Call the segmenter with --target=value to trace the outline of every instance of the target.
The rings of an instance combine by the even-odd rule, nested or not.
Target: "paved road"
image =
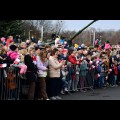
[[[94,92],[90,90],[86,91],[88,92],[82,93],[80,91],[72,93],[72,95],[68,94],[62,95],[61,94],[62,100],[120,100],[120,86],[116,87],[110,88],[112,87],[101,89],[95,89]]]

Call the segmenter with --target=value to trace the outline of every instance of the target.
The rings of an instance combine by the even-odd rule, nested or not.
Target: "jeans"
[[[114,85],[114,76],[115,75],[111,74],[109,75],[108,76],[108,80],[110,85]]]
[[[86,78],[86,76],[80,76],[80,85],[81,87],[79,88],[84,89],[84,87],[85,83],[84,85]]]
[[[79,78],[79,74],[76,74],[76,79],[74,85],[76,87],[74,87],[76,91],[78,88]]]
[[[98,79],[93,81],[95,82],[94,83],[93,87],[94,89],[98,87]]]
[[[67,81],[62,79],[62,90],[65,90],[63,89],[68,87],[68,82]]]
[[[113,81],[114,85],[116,85],[117,77],[117,75],[114,75],[114,83]]]
[[[98,85],[101,89],[104,85],[104,76],[100,76],[98,84]]]

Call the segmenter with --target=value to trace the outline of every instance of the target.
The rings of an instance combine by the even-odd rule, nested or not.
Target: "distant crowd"
[[[112,47],[109,41],[107,41],[103,44],[97,39],[93,47],[85,46],[85,44],[79,44],[81,45],[75,44],[70,47],[64,39],[62,39],[58,36],[55,40],[55,44],[49,45],[42,45],[40,40],[36,41],[33,36],[30,40],[28,38],[24,43],[17,35],[14,39],[12,35],[7,38],[1,36],[0,43],[0,71],[4,70],[4,74],[1,75],[1,78],[5,78],[5,73],[8,77],[6,70],[7,67],[13,67],[21,69],[19,70],[20,79],[28,81],[29,88],[26,95],[28,100],[35,100],[33,99],[42,100],[58,100],[62,99],[59,94],[65,94],[71,92],[71,91],[76,92],[78,91],[83,92],[87,92],[87,87],[94,89],[109,87],[117,87],[120,82],[120,46],[119,42],[115,47]],[[0,79],[0,88],[3,85]],[[21,81],[21,86],[25,86],[24,85]],[[10,89],[16,89],[15,87]],[[0,92],[2,95],[2,90]]]

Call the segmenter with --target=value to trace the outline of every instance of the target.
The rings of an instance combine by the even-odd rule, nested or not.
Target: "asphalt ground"
[[[94,89],[93,91],[89,89],[85,92],[81,92],[79,91],[75,92],[71,92],[71,94],[67,93],[63,95],[60,95],[61,98],[62,96],[62,100],[120,100],[120,86],[116,86],[118,87],[110,87],[104,88]]]

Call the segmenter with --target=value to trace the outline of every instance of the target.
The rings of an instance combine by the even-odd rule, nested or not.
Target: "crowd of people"
[[[3,68],[4,74],[0,76],[5,78],[5,72],[7,75],[6,68],[11,67],[20,68],[19,74],[20,78],[25,81],[28,81],[29,88],[26,95],[28,100],[35,100],[33,99],[42,100],[58,100],[63,99],[58,95],[65,94],[72,91],[75,92],[79,91],[82,92],[87,92],[87,86],[93,89],[109,87],[117,87],[120,82],[120,48],[119,44],[114,47],[113,48],[107,40],[104,46],[95,42],[94,48],[86,46],[83,44],[80,45],[76,44],[70,48],[67,43],[67,42],[58,37],[55,40],[55,44],[49,45],[40,45],[40,41],[36,42],[31,39],[24,42],[20,41],[19,45],[12,36],[7,37],[9,38],[1,37],[0,42],[0,72]],[[25,85],[21,81],[21,88]],[[0,79],[0,87],[3,85]],[[2,95],[1,89],[0,92]]]

